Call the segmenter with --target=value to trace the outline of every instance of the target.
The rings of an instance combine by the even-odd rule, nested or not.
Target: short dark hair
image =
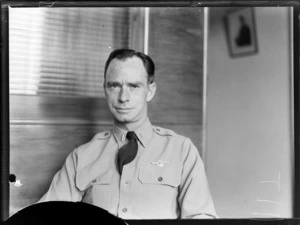
[[[108,70],[109,65],[113,59],[123,60],[124,61],[129,58],[131,58],[135,56],[141,59],[148,74],[148,81],[149,83],[153,83],[154,79],[155,67],[153,60],[147,55],[143,53],[130,49],[117,49],[113,51],[112,51],[109,56],[106,62],[105,67],[104,74],[104,78],[106,78],[107,68]]]

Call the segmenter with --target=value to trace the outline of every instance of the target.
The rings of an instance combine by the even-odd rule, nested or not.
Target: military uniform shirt
[[[40,201],[81,201],[98,206],[123,219],[165,219],[188,218],[215,218],[216,214],[204,169],[204,165],[196,148],[190,140],[169,130],[152,126],[147,118],[147,122],[135,131],[138,138],[138,153],[136,157],[131,163],[124,165],[122,175],[118,173],[116,161],[119,148],[126,144],[126,131],[121,129],[114,125],[111,130],[97,134],[91,141],[79,147],[69,154],[61,170],[57,172],[53,179],[49,189]]]

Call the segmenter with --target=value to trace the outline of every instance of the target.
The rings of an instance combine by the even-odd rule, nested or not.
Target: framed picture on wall
[[[254,8],[245,8],[230,12],[225,15],[225,27],[227,38],[229,53],[231,57],[236,57],[250,55],[258,53],[258,47],[256,30],[255,17]]]

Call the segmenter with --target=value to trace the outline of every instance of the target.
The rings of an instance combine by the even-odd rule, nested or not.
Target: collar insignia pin
[[[124,142],[125,140],[125,135],[124,133],[121,137],[121,141]]]

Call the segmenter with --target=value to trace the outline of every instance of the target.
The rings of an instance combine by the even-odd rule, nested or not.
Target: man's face
[[[139,126],[146,120],[147,116],[147,102],[151,100],[155,93],[156,88],[155,83],[148,84],[148,75],[142,61],[137,57],[133,57],[127,59],[123,61],[117,59],[113,59],[110,64],[107,71],[104,86],[105,93],[107,100],[109,108],[113,115],[115,120],[118,124],[125,125]]]

